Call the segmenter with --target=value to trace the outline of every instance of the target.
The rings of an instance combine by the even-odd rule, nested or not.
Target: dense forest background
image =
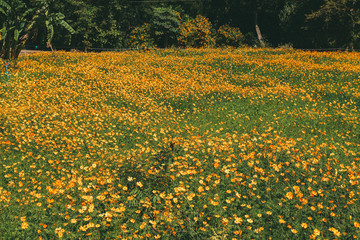
[[[253,46],[271,46],[275,47],[283,45],[299,48],[334,48],[355,49],[360,48],[360,1],[355,0],[194,0],[165,1],[161,0],[67,0],[57,1],[46,1],[50,12],[61,12],[65,17],[66,21],[76,32],[70,32],[62,26],[54,25],[55,33],[52,40],[53,46],[58,49],[76,49],[80,50],[93,49],[115,48],[119,49],[133,47],[138,45],[150,47],[190,46],[221,45],[234,45],[245,44]],[[35,46],[46,49],[46,31],[45,26],[39,26],[33,36],[27,40],[26,45],[29,49]],[[33,1],[21,1],[30,5]],[[236,42],[236,38],[241,38],[240,42]],[[191,38],[199,38],[192,42]],[[7,0],[11,2],[20,0]]]

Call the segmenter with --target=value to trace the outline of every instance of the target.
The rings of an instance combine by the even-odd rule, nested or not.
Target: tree
[[[358,44],[360,29],[360,2],[357,0],[326,0],[320,7],[319,9],[306,16],[307,20],[307,29],[314,32],[314,44],[329,47],[347,47],[354,48],[354,45]]]
[[[178,13],[170,7],[153,7],[153,14],[151,22],[151,29],[154,35],[154,37],[158,45],[167,48],[169,44],[173,44],[175,43],[180,24],[180,17]]]
[[[121,48],[126,47],[127,43],[130,38],[131,32],[137,27],[150,22],[152,12],[151,3],[123,0],[64,0],[53,2],[51,7],[52,11],[60,11],[64,13],[69,24],[77,30],[76,34],[71,35],[64,30],[59,28],[60,34],[56,35],[53,42],[60,48],[75,48],[79,49],[98,48]],[[63,41],[66,37],[66,42]]]
[[[75,32],[71,26],[64,21],[64,15],[60,13],[50,13],[48,3],[44,0],[35,0],[31,1],[19,0],[11,0],[10,4],[0,0],[1,13],[3,14],[2,19],[0,46],[1,46],[1,58],[6,59],[16,59],[20,53],[21,50],[27,41],[31,38],[36,37],[40,27],[44,26],[46,30],[47,34],[46,40],[49,47],[51,47],[51,41],[54,35],[54,25],[61,25],[70,32]]]
[[[14,0],[9,3],[4,2],[6,1],[1,1],[1,11],[2,17],[1,19],[3,23],[0,30],[1,34],[0,44],[1,48],[1,57],[5,59],[16,58],[25,42],[29,38],[29,34],[27,30],[32,24],[30,16],[34,9],[28,9],[25,3],[21,1]],[[30,23],[26,24],[29,20],[30,20]]]

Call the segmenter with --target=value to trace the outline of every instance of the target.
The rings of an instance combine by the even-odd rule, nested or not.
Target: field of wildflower
[[[0,238],[5,239],[217,239],[352,239],[360,237],[360,123],[360,53],[314,52],[277,49],[244,49],[177,49],[142,52],[102,53],[43,53],[22,57],[10,70],[10,78],[0,72]]]

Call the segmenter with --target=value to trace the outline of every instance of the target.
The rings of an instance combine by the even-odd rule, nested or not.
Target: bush
[[[196,18],[189,21],[184,22],[181,24],[178,39],[179,44],[186,47],[205,47],[210,46],[214,43],[214,39],[212,36],[212,25],[208,18],[198,15]]]
[[[154,41],[155,40],[151,37],[151,33],[150,26],[146,23],[141,26],[136,28],[133,30],[132,31],[130,35],[129,47],[133,48],[137,48],[145,50],[151,48],[155,46]]]
[[[244,37],[239,28],[233,27],[231,27],[227,25],[222,25],[217,31],[217,44],[220,46],[228,46],[237,47],[241,46],[244,40]]]

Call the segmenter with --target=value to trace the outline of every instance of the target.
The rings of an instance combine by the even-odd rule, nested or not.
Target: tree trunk
[[[7,60],[11,58],[11,43],[10,38],[13,37],[9,34],[8,33],[4,40],[5,42],[3,50],[3,53],[2,58],[6,60]]]
[[[264,43],[262,35],[260,29],[258,25],[258,15],[256,10],[255,12],[255,28],[257,35],[259,41],[261,45],[261,47],[265,47],[265,43]]]

